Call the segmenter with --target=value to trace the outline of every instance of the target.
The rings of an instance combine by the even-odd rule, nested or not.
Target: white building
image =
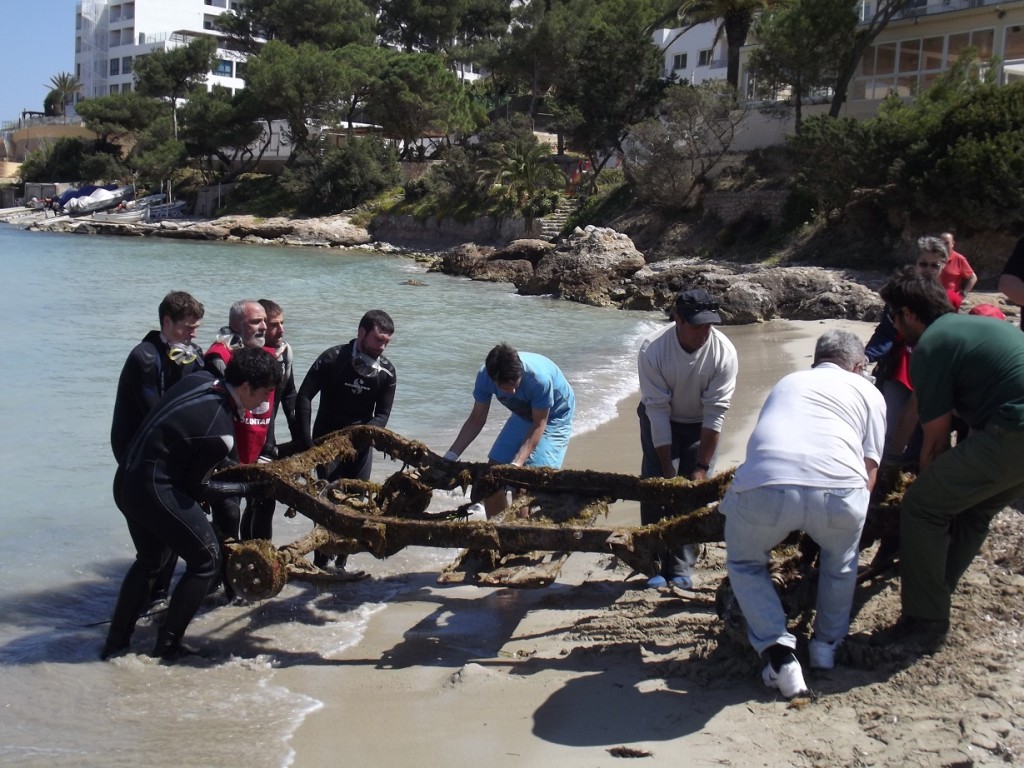
[[[664,61],[662,75],[666,78],[675,75],[677,79],[695,85],[707,80],[725,80],[727,70],[727,52],[724,36],[716,44],[715,37],[720,22],[706,22],[686,31],[682,28],[654,30],[653,37],[655,44],[663,51]]]
[[[138,57],[158,50],[163,51],[187,44],[195,37],[215,35],[214,22],[221,13],[235,9],[241,4],[235,0],[81,0],[76,7],[75,74],[82,86],[78,98],[88,98],[129,91],[134,87],[133,64]],[[217,51],[214,67],[207,79],[207,86],[220,85],[233,91],[244,87],[244,54],[221,46]]]

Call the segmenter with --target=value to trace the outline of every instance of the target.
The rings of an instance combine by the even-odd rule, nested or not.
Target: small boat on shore
[[[110,209],[119,205],[130,191],[129,186],[112,190],[98,188],[88,195],[81,196],[70,199],[63,206],[65,212],[72,216],[80,216]]]
[[[95,212],[91,215],[94,221],[107,223],[130,224],[138,223],[148,219],[149,211],[148,207],[141,207],[143,208],[120,210],[111,210]]]
[[[176,202],[149,206],[149,214],[148,221],[158,221],[173,218],[182,218],[183,211],[187,204],[187,201],[174,201]]]

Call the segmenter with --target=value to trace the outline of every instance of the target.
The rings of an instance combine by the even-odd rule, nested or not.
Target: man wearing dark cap
[[[723,422],[734,392],[738,366],[736,350],[727,337],[712,326],[722,322],[718,304],[709,293],[700,288],[678,293],[671,313],[673,324],[645,339],[640,349],[638,362],[641,402],[638,408],[643,456],[641,477],[684,477],[702,481],[711,473]],[[696,558],[696,546],[686,545],[662,554],[659,572],[649,579],[648,587],[659,588],[672,584],[687,589],[693,586],[692,576]],[[650,525],[679,512],[663,505],[641,502],[641,523]]]

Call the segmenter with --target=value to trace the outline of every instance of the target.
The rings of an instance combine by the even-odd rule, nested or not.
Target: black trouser
[[[273,532],[273,517],[276,506],[276,500],[272,497],[261,497],[259,498],[248,498],[246,507],[241,519],[240,534],[241,540],[261,539],[272,540]]]
[[[356,479],[365,481],[369,480],[372,469],[373,452],[372,448],[367,448],[351,460],[345,461],[340,459],[317,468],[318,476],[330,482],[334,482],[341,479]],[[317,550],[314,554],[314,564],[320,567],[324,567],[330,563],[331,557]],[[347,560],[347,556],[342,555],[337,557],[336,562],[339,567],[343,568]]]
[[[120,481],[120,474],[115,480],[114,496],[118,507],[124,514],[137,555],[122,584],[110,626],[110,638],[126,641],[134,629],[138,615],[148,599],[154,581],[173,552],[186,562],[186,570],[172,592],[162,630],[180,639],[220,571],[221,561],[220,547],[212,526],[205,513],[195,500],[170,485],[155,485],[143,490]]]
[[[677,476],[688,478],[696,468],[702,427],[702,423],[688,424],[671,422],[672,434],[671,456],[678,461]],[[696,561],[697,548],[693,545],[682,545],[660,553],[660,574],[667,579],[691,575]],[[641,478],[662,477],[662,468],[651,435],[651,424],[644,405],[640,403],[637,409],[640,425],[642,456]],[[667,517],[675,516],[684,510],[674,510],[668,506],[649,502],[640,502],[641,524],[647,525],[656,523]]]

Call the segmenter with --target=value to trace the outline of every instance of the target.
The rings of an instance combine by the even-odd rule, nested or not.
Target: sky
[[[0,0],[0,123],[17,120],[23,109],[42,111],[44,100],[50,89],[48,85],[51,77],[62,72],[74,73],[75,16],[76,0]]]

